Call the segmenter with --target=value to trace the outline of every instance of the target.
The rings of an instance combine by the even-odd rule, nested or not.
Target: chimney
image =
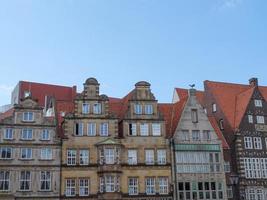
[[[191,90],[190,88],[188,94],[189,92],[189,96],[196,96],[196,89],[191,88]]]
[[[253,87],[258,86],[258,79],[254,77],[252,78],[250,78],[249,81],[249,85]]]

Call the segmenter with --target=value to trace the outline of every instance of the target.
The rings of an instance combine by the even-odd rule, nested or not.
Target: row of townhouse
[[[80,93],[76,92],[76,87],[68,87],[20,81],[12,93],[12,108],[0,115],[0,199],[110,199],[167,200],[176,199],[183,200],[214,199],[218,200],[235,199],[262,200],[267,198],[266,186],[267,168],[265,136],[266,130],[264,118],[266,111],[265,95],[267,95],[267,88],[257,86],[257,79],[251,79],[250,85],[242,85],[205,81],[205,91],[198,91],[192,88],[188,90],[175,87],[172,103],[159,103],[151,91],[150,84],[144,81],[137,82],[134,89],[122,98],[115,98],[100,94],[98,81],[94,78],[88,78],[84,84],[84,90]]]

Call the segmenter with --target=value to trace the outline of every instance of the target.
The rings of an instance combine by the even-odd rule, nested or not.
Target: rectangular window
[[[136,136],[137,134],[137,124],[135,123],[130,123],[129,126],[129,135],[132,136]]]
[[[115,150],[111,148],[105,148],[104,152],[105,156],[105,163],[108,164],[114,164],[115,162]]]
[[[231,168],[230,163],[231,162],[228,161],[224,162],[224,172],[227,173],[231,172]]]
[[[233,198],[233,191],[232,186],[227,186],[227,191],[226,189],[227,195],[228,198]]]
[[[100,126],[100,136],[108,136],[108,123],[101,123]]]
[[[134,113],[139,115],[142,114],[142,105],[140,104],[134,104]]]
[[[156,194],[155,179],[154,177],[149,177],[145,179],[146,193],[148,195],[152,195]]]
[[[257,122],[259,124],[264,124],[265,123],[264,116],[256,116]]]
[[[141,123],[140,126],[140,135],[143,136],[148,136],[149,134],[149,127],[147,123]]]
[[[224,130],[224,122],[222,118],[221,120],[220,118],[219,123],[220,130]]]
[[[24,129],[22,129],[21,135],[21,139],[24,140],[32,140],[33,138],[33,130],[28,128]]]
[[[138,178],[134,178],[130,177],[132,178],[128,178],[128,191],[129,195],[138,195],[139,191],[138,193]]]
[[[12,148],[10,147],[0,147],[0,158],[3,159],[11,159],[12,157]]]
[[[21,171],[20,176],[20,181],[19,179],[20,185],[20,190],[23,191],[29,191],[31,187],[31,172],[29,171]]]
[[[154,150],[145,150],[145,163],[148,165],[153,165],[154,163]]]
[[[166,150],[157,150],[157,163],[160,165],[165,165],[166,163]]]
[[[41,151],[41,159],[44,160],[52,160],[52,149],[50,148],[42,148]]]
[[[131,165],[136,165],[137,163],[137,150],[128,150],[128,164]]]
[[[211,135],[209,130],[203,130],[203,134],[202,132],[203,135],[202,136],[203,140],[207,140],[207,141],[211,140]]]
[[[101,114],[102,110],[101,112],[102,108],[101,110],[101,104],[99,103],[95,103],[93,107],[93,113],[96,114]]]
[[[145,114],[149,114],[149,115],[153,114],[153,105],[151,104],[146,104],[145,107]]]
[[[168,178],[166,177],[159,177],[158,181],[159,183],[159,194],[168,194]]]
[[[249,123],[253,123],[253,115],[248,115],[248,121]]]
[[[41,136],[41,140],[46,140],[46,141],[50,140],[50,133],[48,129],[43,129],[45,130],[42,130]]]
[[[89,150],[81,150],[79,151],[80,155],[80,163],[78,164],[83,165],[88,165],[89,163]]]
[[[7,140],[12,140],[13,138],[13,129],[11,128],[6,128],[4,134],[4,139]]]
[[[24,112],[23,115],[23,121],[30,122],[34,120],[34,116],[33,112]]]
[[[76,122],[75,131],[75,135],[78,136],[83,136],[83,123],[82,122],[78,122],[77,124]]]
[[[200,131],[198,130],[192,130],[192,140],[195,141],[200,141]]]
[[[192,109],[191,112],[191,119],[193,123],[197,123],[198,121],[198,114],[197,109]]]
[[[21,148],[21,159],[32,159],[32,149],[30,148]]]
[[[182,130],[179,136],[179,139],[182,141],[189,141],[190,139],[189,134],[189,130]]]
[[[255,107],[262,107],[262,100],[255,99],[254,101]]]
[[[84,114],[88,114],[90,111],[90,105],[87,103],[83,103],[82,106],[82,113]]]
[[[67,196],[75,196],[76,192],[75,190],[76,188],[76,183],[75,179],[66,179],[65,194]]]
[[[246,179],[247,178],[261,178],[262,174],[261,165],[261,159],[259,158],[244,158],[245,172]]]
[[[70,149],[71,150],[67,150],[67,165],[75,165],[76,163],[76,150]]]
[[[105,177],[105,186],[106,192],[114,192],[115,190],[115,178],[116,177],[112,176],[109,175]]]
[[[155,136],[160,136],[161,134],[161,124],[159,123],[153,123],[152,126],[152,135]]]
[[[79,196],[89,196],[89,179],[80,179],[79,182]]]
[[[8,171],[0,171],[0,191],[8,191],[10,190],[9,186],[10,188],[10,172]]]
[[[96,123],[88,123],[87,126],[87,135],[90,136],[95,136],[96,134]]]
[[[217,107],[215,103],[213,103],[212,106],[212,112],[216,112],[217,111]]]
[[[51,173],[48,171],[41,171],[40,176],[40,181],[41,185],[40,183],[41,187],[40,190],[43,191],[50,191],[51,189]]]
[[[262,144],[261,137],[253,137],[254,143],[254,148],[257,149],[262,149]]]
[[[244,143],[245,149],[253,149],[252,137],[244,137]]]

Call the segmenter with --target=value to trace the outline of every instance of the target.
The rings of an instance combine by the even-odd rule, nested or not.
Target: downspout
[[[172,137],[170,140],[171,152],[171,156],[172,168],[171,173],[172,171],[172,180],[174,180],[173,187],[173,194],[174,200],[178,199],[177,192],[177,179],[176,172],[177,174],[176,169],[176,164],[175,149],[174,139]]]

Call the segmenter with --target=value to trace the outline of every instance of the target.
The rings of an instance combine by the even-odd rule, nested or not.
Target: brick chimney
[[[253,87],[258,86],[258,79],[254,77],[252,78],[250,78],[249,81],[249,85]]]

